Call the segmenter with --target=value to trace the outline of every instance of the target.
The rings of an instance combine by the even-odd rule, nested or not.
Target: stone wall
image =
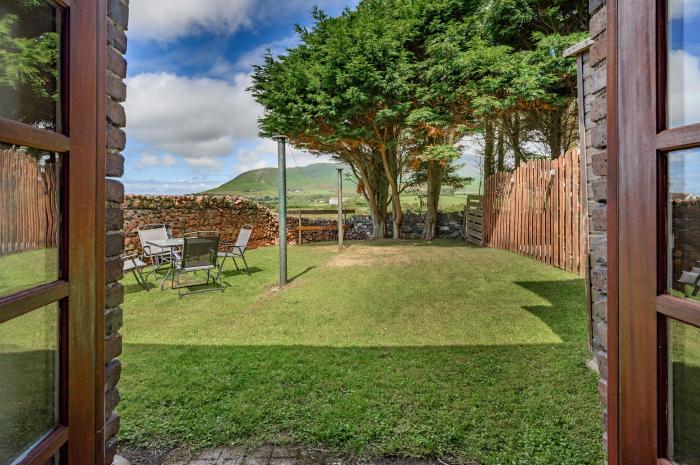
[[[439,213],[436,231],[437,237],[441,239],[459,239],[464,237],[464,212],[443,212]],[[401,229],[403,239],[421,239],[425,225],[425,214],[416,212],[405,212]],[[373,230],[372,218],[368,216],[356,216],[351,218],[349,222],[353,227],[353,235],[358,237],[351,237],[351,239],[363,240],[372,236]],[[391,237],[393,233],[393,226],[392,217],[390,214],[387,223],[387,237]]]
[[[123,206],[123,235],[126,251],[131,252],[140,252],[138,228],[150,224],[165,224],[172,228],[172,235],[179,236],[189,232],[213,230],[221,232],[221,241],[235,241],[241,227],[246,224],[254,226],[249,248],[268,247],[278,244],[279,217],[275,212],[257,203],[236,196],[163,196],[129,195],[124,197]],[[303,242],[337,241],[337,223],[336,219],[310,218],[302,218],[302,226],[328,226],[331,230],[303,231]],[[437,229],[439,238],[463,238],[464,216],[462,212],[440,213]],[[371,238],[373,228],[371,217],[358,215],[348,218],[344,236],[346,240],[367,240]],[[402,229],[406,239],[417,239],[421,237],[425,223],[423,214],[406,212]],[[298,241],[298,233],[296,229],[299,223],[298,216],[289,216],[288,221],[288,242],[295,245]],[[388,234],[392,235],[390,225]]]
[[[123,184],[115,179],[121,177],[124,171],[124,158],[122,154],[126,141],[125,131],[126,115],[122,104],[126,98],[126,61],[123,55],[126,53],[127,41],[125,32],[128,26],[128,0],[107,0],[106,40],[107,44],[106,57],[106,79],[105,83],[106,97],[105,107],[107,116],[105,140],[106,144],[105,157],[106,182],[105,191],[106,204],[105,223],[106,230],[105,247],[106,258],[105,271],[105,301],[104,332],[105,340],[104,417],[105,421],[104,432],[105,447],[104,452],[104,463],[108,465],[113,463],[117,450],[117,435],[120,426],[119,417],[116,408],[120,397],[117,385],[121,371],[121,365],[118,359],[122,349],[122,338],[119,332],[122,325],[123,315],[121,305],[124,299],[124,290],[119,281],[122,277],[123,266],[120,257],[124,247],[122,202],[124,194]]]
[[[278,216],[270,210],[258,204],[239,197],[225,196],[163,196],[129,195],[124,200],[124,218],[125,244],[128,251],[139,251],[138,227],[150,224],[166,224],[170,226],[174,236],[181,236],[186,233],[200,231],[220,231],[221,241],[235,242],[241,226],[248,224],[253,226],[253,233],[249,244],[250,248],[255,248],[276,245],[278,238]]]
[[[607,251],[607,95],[606,91],[607,69],[607,19],[606,0],[589,0],[589,8],[591,15],[589,27],[590,38],[567,52],[580,56],[583,61],[582,77],[583,81],[583,89],[578,90],[583,93],[585,122],[585,152],[587,169],[588,217],[589,238],[591,258],[590,287],[593,319],[592,334],[593,365],[600,373],[599,390],[605,409],[605,419],[607,419],[608,361]],[[607,432],[605,439],[607,448]]]

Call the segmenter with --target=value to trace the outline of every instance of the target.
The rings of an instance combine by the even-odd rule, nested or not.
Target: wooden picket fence
[[[42,167],[35,156],[19,150],[0,150],[0,256],[43,248],[57,247],[59,215],[57,197],[58,192],[55,165],[48,163]]]
[[[511,172],[498,173],[485,180],[483,203],[483,246],[512,251],[568,271],[584,275],[587,258],[585,236],[585,211],[581,193],[580,156],[575,149],[554,160],[532,160]]]

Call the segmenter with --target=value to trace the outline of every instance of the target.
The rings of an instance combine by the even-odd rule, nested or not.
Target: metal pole
[[[342,168],[338,168],[338,223],[338,240],[339,250],[342,251],[343,249],[344,229],[343,206],[343,184],[342,180],[343,170]]]
[[[283,135],[276,138],[278,145],[278,177],[279,199],[279,263],[280,287],[284,287],[287,283],[287,207],[286,168],[286,139]]]

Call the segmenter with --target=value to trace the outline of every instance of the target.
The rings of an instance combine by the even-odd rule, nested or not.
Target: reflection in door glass
[[[59,212],[60,159],[57,155],[46,152],[13,147],[0,144],[0,297],[57,280],[59,276],[59,254],[58,249],[60,210]]]
[[[670,320],[669,329],[669,456],[676,463],[680,465],[700,465],[700,329],[683,324],[674,320]]]
[[[38,0],[0,0],[0,117],[11,119],[42,128],[60,131],[59,90],[59,63],[60,29],[59,10],[46,1]]]
[[[58,304],[53,304],[0,324],[0,370],[2,374],[0,395],[0,464],[10,464],[48,434],[56,426],[57,422],[58,343]]]
[[[668,0],[668,19],[668,119],[667,123],[669,127],[676,127],[700,122],[700,3],[696,0]]]

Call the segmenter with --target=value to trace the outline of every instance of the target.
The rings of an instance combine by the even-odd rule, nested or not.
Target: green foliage
[[[493,0],[488,2],[448,0],[362,0],[355,11],[347,10],[336,19],[314,9],[315,24],[310,28],[298,28],[301,44],[278,59],[268,55],[264,64],[255,68],[252,92],[266,110],[260,121],[262,137],[285,133],[293,145],[317,153],[330,153],[354,167],[378,157],[381,162],[377,168],[394,193],[415,182],[426,161],[440,155],[442,168],[448,168],[446,146],[455,146],[466,136],[482,135],[490,127],[503,155],[508,152],[516,164],[532,156],[557,156],[576,143],[575,113],[576,77],[575,60],[561,56],[564,49],[584,38],[588,15],[585,0]],[[433,165],[431,180],[441,178]],[[489,165],[506,169],[505,161]],[[538,143],[538,153],[525,150]],[[440,193],[433,184],[427,191]]]

